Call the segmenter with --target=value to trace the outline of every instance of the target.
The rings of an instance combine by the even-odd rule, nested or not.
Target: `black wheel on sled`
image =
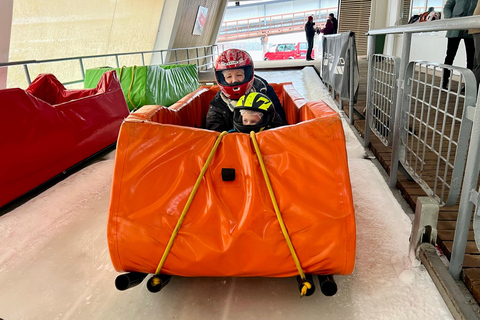
[[[169,283],[171,279],[171,275],[167,275],[159,274],[160,275],[155,275],[150,278],[147,283],[147,288],[150,292],[155,293],[157,293]]]
[[[115,281],[115,285],[118,290],[122,291],[136,286],[142,282],[147,275],[148,274],[136,272],[130,272],[128,273],[122,274],[118,276],[117,277]]]
[[[299,292],[301,293],[303,288],[304,284],[309,284],[310,289],[309,287],[307,290],[305,296],[309,296],[313,294],[315,291],[315,285],[313,280],[313,276],[310,274],[305,274],[305,279],[302,279],[301,276],[297,276],[297,280]]]
[[[337,291],[337,287],[336,283],[333,278],[333,275],[318,275],[320,286],[322,293],[326,296],[331,296],[335,295]]]

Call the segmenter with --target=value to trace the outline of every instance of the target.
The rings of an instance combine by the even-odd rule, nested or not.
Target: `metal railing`
[[[479,179],[480,161],[480,98],[477,97],[477,102],[476,107],[471,106],[467,107],[466,114],[469,119],[473,121],[473,125],[470,140],[470,144],[468,152],[468,156],[466,163],[465,175],[460,198],[457,222],[455,232],[449,268],[450,273],[455,277],[459,278],[461,273],[464,257],[466,250],[466,246],[472,215],[473,206],[475,208],[473,222],[474,237],[478,249],[480,250],[480,190],[477,189]]]
[[[106,63],[119,68],[124,65],[140,65],[145,66],[147,60],[152,65],[165,65],[196,64],[198,71],[204,71],[212,68],[215,61],[218,56],[219,52],[217,45],[211,45],[188,48],[181,48],[162,50],[143,51],[83,56],[56,59],[38,60],[32,60],[12,62],[0,63],[0,68],[7,68],[22,67],[25,75],[25,79],[28,86],[32,81],[32,74],[34,79],[38,74],[46,72],[55,74],[65,86],[81,83],[85,81],[85,69],[102,66]]]
[[[465,111],[467,106],[475,105],[476,81],[471,70],[440,64],[414,61],[409,63],[405,74],[403,96],[403,104],[400,109],[400,117],[397,122],[399,129],[397,148],[398,161],[413,179],[425,190],[428,195],[437,199],[441,206],[454,206],[459,196],[472,122],[466,116]],[[446,89],[441,88],[444,78],[444,70],[450,70],[454,75],[458,75],[458,85],[453,85],[452,76]],[[391,179],[396,181],[396,172],[391,172]],[[465,94],[461,91],[463,86]]]
[[[399,70],[400,58],[387,56],[382,54],[376,54],[370,59],[368,69],[372,73],[368,78],[367,87],[371,89],[367,93],[366,105],[371,107],[366,109],[366,124],[364,140],[364,145],[368,148],[370,141],[370,129],[386,147],[392,144],[392,139],[393,125],[395,120],[395,116],[397,87],[396,85],[399,74]]]
[[[218,38],[218,42],[251,38],[274,34],[281,34],[304,31],[304,27],[308,16],[313,16],[318,23],[324,23],[327,19],[329,13],[337,14],[338,7],[329,7],[320,9],[274,15],[253,18],[228,21],[222,22]]]
[[[422,62],[410,62],[406,71],[401,117],[397,122],[399,129],[399,143],[393,153],[399,156],[392,161],[398,161],[407,174],[419,184],[429,196],[436,198],[440,205],[451,206],[455,204],[459,195],[468,144],[468,135],[471,129],[471,121],[465,118],[464,110],[466,106],[474,104],[475,80],[470,70],[441,64]],[[398,77],[398,58],[374,54],[369,62],[370,76],[368,80],[367,109],[367,119],[365,127],[365,147],[369,145],[371,129],[385,146],[391,145],[393,127],[395,120],[396,105],[395,103],[396,81]],[[452,74],[445,89],[440,86],[444,79],[445,70]],[[397,183],[398,171],[390,171],[391,186]],[[435,169],[432,175],[432,165]],[[453,78],[459,79],[453,82]]]
[[[431,197],[437,200],[439,205],[454,205],[458,199],[463,178],[470,187],[478,183],[478,164],[470,164],[479,158],[475,158],[465,165],[467,150],[477,154],[480,132],[477,126],[472,130],[473,113],[480,112],[475,108],[476,94],[476,81],[472,72],[468,69],[421,61],[409,62],[412,33],[476,28],[480,27],[480,16],[455,18],[391,27],[369,31],[368,60],[373,59],[376,35],[402,34],[403,38],[397,87],[395,119],[392,146],[392,160],[390,170],[390,186],[395,188],[399,166],[404,166]],[[449,271],[454,278],[459,279],[461,272],[471,215],[471,211],[465,203],[473,199],[478,205],[478,192],[474,193],[470,190],[462,190],[460,204],[467,207],[464,213],[459,211]],[[441,87],[444,77],[444,69],[452,72],[446,89]],[[428,169],[435,175],[435,181],[426,181],[423,176]],[[367,113],[371,112],[372,105],[367,103]],[[367,86],[367,94],[373,89]],[[369,69],[369,76],[373,72]]]

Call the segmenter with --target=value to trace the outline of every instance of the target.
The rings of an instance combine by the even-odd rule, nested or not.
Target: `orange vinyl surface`
[[[169,108],[157,106],[145,106],[129,116],[122,124],[118,141],[108,221],[108,240],[111,258],[116,270],[154,273],[190,194],[219,133],[201,128],[211,99],[219,87],[202,87]],[[304,272],[312,274],[350,274],[354,269],[356,237],[354,212],[343,128],[339,115],[323,102],[306,102],[290,84],[273,84],[285,109],[290,125],[260,132],[256,136],[281,214]],[[205,174],[160,273],[183,276],[257,276],[282,277],[299,275],[281,230],[250,136],[242,133],[229,133],[223,138]],[[222,181],[221,168],[235,168],[235,181]]]

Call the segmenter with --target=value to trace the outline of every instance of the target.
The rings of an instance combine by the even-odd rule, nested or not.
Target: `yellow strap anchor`
[[[201,182],[212,159],[222,139],[228,132],[224,131],[218,136],[212,149],[199,175],[187,201],[177,223],[168,243],[166,248],[156,270],[155,275],[159,275],[162,267],[173,244],[175,238],[187,213],[190,206],[199,187]]]
[[[250,134],[260,165],[272,202],[275,212],[281,228],[283,234],[298,271],[302,280],[305,280],[306,278],[299,260],[294,248],[292,244],[287,230],[280,212],[278,206],[265,166],[258,144],[256,140],[255,132],[253,130]],[[312,285],[308,282],[304,282],[301,291],[301,297],[306,295],[308,289],[311,289]]]
[[[135,71],[136,65],[134,65],[132,71],[132,77],[131,82],[129,88],[129,90],[127,94],[129,101],[133,107],[133,108],[137,108],[137,107],[133,102],[131,98],[131,91],[134,81]],[[122,66],[120,70],[119,77],[119,81],[121,81],[121,78],[123,70],[127,66]]]

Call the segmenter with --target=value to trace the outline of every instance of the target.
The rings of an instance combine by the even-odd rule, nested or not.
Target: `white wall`
[[[414,34],[412,37],[410,56],[410,60],[425,60],[439,63],[443,63],[446,53],[447,43],[447,39],[445,36],[446,31],[437,32]],[[461,40],[453,65],[461,67],[466,67],[466,54],[464,42]]]
[[[159,23],[157,33],[153,50],[163,50],[172,47],[175,37],[178,28],[180,23],[184,2],[183,0],[170,0],[164,2],[163,6],[162,13]],[[151,59],[150,64],[161,64],[162,60],[160,54],[154,54]],[[163,57],[164,61],[168,61],[169,57]]]
[[[11,32],[11,27],[13,7],[13,0],[0,0],[0,7],[2,8],[0,11],[0,62],[9,62],[9,52]],[[7,74],[7,68],[0,68],[0,89],[6,88]]]
[[[440,32],[418,33],[412,35],[411,49],[410,54],[410,60],[423,60],[440,63],[444,62],[446,52],[447,40],[445,37],[446,30]],[[374,28],[379,28],[397,25],[400,18],[400,10],[401,0],[388,0],[388,5],[386,25],[382,26],[381,23],[373,24]],[[388,35],[386,41],[384,51],[385,54],[401,57],[402,43],[402,35]],[[466,54],[463,40],[460,44],[454,63],[455,66],[466,67]],[[373,11],[374,1],[378,4],[383,2],[385,0],[372,0],[372,13]],[[378,16],[381,12],[374,12]]]
[[[374,0],[372,1],[371,10],[371,16],[370,27],[371,29],[375,29],[382,28],[388,26],[387,21],[387,19],[389,11],[389,2],[391,1],[379,0]]]

